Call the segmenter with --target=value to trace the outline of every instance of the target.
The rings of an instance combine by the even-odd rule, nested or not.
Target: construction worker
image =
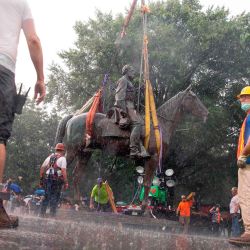
[[[134,103],[136,96],[136,91],[134,86],[132,82],[135,76],[135,72],[134,68],[130,65],[125,65],[122,69],[122,77],[118,80],[117,85],[115,96],[115,102],[114,106],[120,108],[128,117],[129,121],[131,124],[130,147],[130,157],[139,159],[144,158],[148,158],[151,156],[147,152],[142,144],[140,139],[142,127],[142,123],[140,118],[134,107]]]
[[[180,215],[179,216],[179,220],[180,224],[184,227],[183,229],[183,233],[186,234],[188,233],[188,230],[190,222],[191,208],[193,204],[195,193],[190,193],[193,195],[190,195],[187,197],[184,195],[181,196],[181,202],[180,202],[176,211],[176,216]]]
[[[229,239],[229,243],[232,241],[241,244],[246,244],[244,243],[250,244],[250,211],[249,207],[250,203],[250,184],[249,186],[250,180],[250,114],[250,86],[247,86],[242,89],[240,94],[237,97],[241,104],[241,109],[246,112],[246,117],[242,125],[239,137],[237,155],[238,177],[238,190],[239,204],[241,209],[242,217],[244,225],[245,232],[239,237],[234,237]]]
[[[104,211],[104,212],[110,209],[109,198],[108,194],[106,190],[105,185],[103,182],[102,178],[98,178],[97,180],[97,184],[93,187],[91,194],[90,201],[90,206],[89,204],[90,209],[95,209],[98,211]]]
[[[55,153],[50,155],[46,159],[43,163],[40,170],[40,184],[45,190],[45,198],[42,203],[41,210],[41,217],[45,216],[48,205],[50,206],[50,216],[56,216],[56,211],[60,197],[62,187],[64,184],[64,189],[68,188],[67,172],[66,171],[67,164],[65,156],[65,149],[64,144],[58,143],[55,148]]]

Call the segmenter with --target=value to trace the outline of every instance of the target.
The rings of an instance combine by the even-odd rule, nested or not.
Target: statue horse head
[[[201,119],[205,122],[209,113],[207,109],[195,93],[191,89],[190,85],[188,88],[180,92],[162,105],[157,109],[157,113],[159,120],[161,126],[165,135],[165,141],[169,144],[171,138],[177,126],[180,122],[183,116],[190,114],[197,117]]]

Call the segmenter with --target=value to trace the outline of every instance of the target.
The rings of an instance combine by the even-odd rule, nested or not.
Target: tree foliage
[[[60,117],[54,112],[48,113],[47,109],[36,108],[34,103],[28,102],[25,107],[21,116],[16,116],[13,128],[12,136],[7,146],[7,152],[8,150],[5,175],[7,179],[10,177],[16,180],[18,176],[22,176],[23,180],[22,187],[25,193],[30,192],[39,184],[40,175],[39,174],[40,166],[48,155],[53,152],[55,132]]]

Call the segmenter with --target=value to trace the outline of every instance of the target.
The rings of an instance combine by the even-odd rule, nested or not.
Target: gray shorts
[[[188,216],[180,216],[179,218],[179,222],[183,225],[188,225],[190,222],[190,217]]]
[[[9,138],[11,134],[13,121],[14,121],[15,98],[16,94],[15,77],[14,73],[10,71],[4,67],[0,65],[0,144],[6,144],[6,143]]]

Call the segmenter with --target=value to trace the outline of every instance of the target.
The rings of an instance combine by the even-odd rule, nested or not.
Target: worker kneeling
[[[96,209],[97,211],[108,212],[106,211],[111,211],[111,209],[109,201],[109,196],[104,183],[103,182],[102,178],[98,178],[97,180],[97,184],[93,187],[91,194],[90,201],[90,209]]]

